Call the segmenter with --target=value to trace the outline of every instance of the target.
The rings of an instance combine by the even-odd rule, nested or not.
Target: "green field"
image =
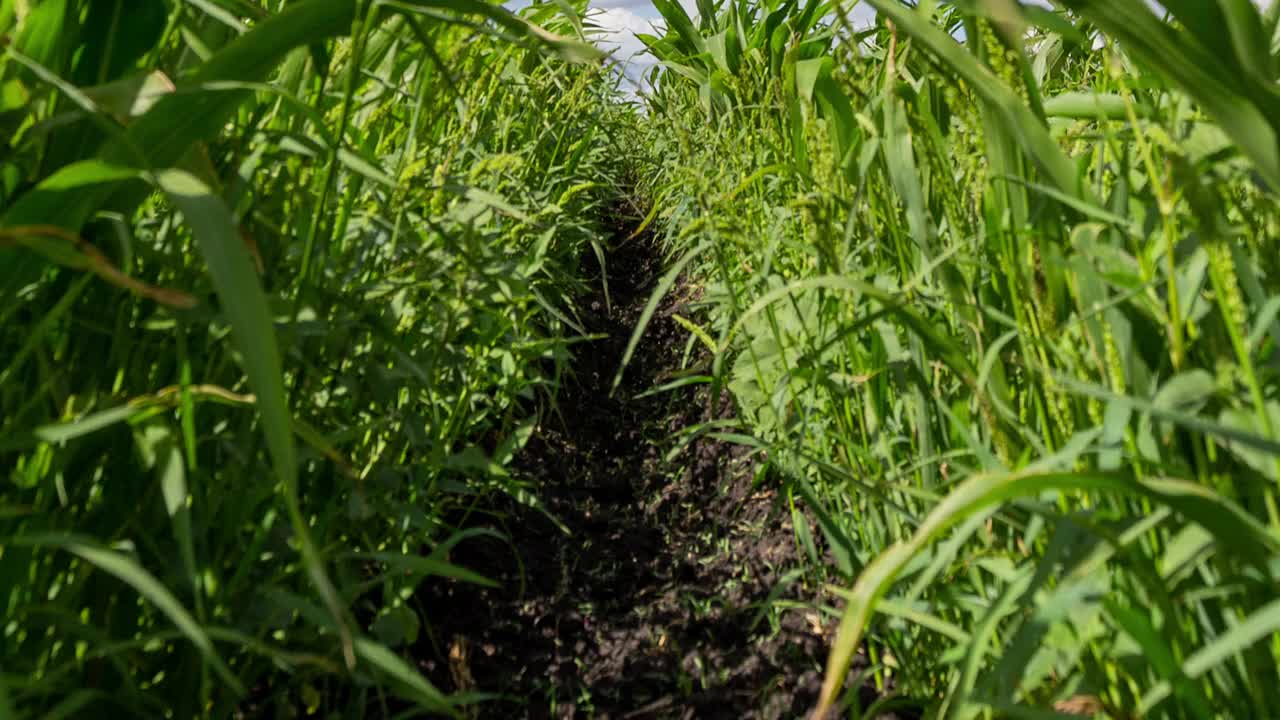
[[[515,11],[479,0],[0,0],[0,717],[611,717],[1210,718],[1280,718],[1280,5],[1234,0],[1064,0],[873,0],[875,25],[854,27],[841,0],[657,0],[666,30],[640,37],[655,62],[638,94],[601,50],[586,0],[541,1]],[[544,640],[576,662],[536,680],[508,680],[543,661],[519,649]]]

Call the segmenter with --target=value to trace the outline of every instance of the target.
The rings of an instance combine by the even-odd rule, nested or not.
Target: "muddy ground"
[[[572,375],[560,393],[558,414],[547,417],[516,462],[516,471],[530,478],[547,510],[564,524],[567,534],[540,512],[512,502],[491,520],[512,542],[471,539],[456,548],[450,560],[498,581],[498,590],[454,581],[433,582],[421,600],[433,630],[416,648],[422,669],[445,691],[484,691],[499,696],[472,709],[473,716],[491,718],[788,718],[804,716],[817,698],[828,638],[816,612],[803,607],[781,612],[773,601],[815,602],[819,591],[792,572],[802,566],[787,509],[768,483],[753,484],[754,459],[746,448],[709,439],[698,440],[669,462],[663,458],[681,431],[712,418],[733,416],[727,394],[712,404],[705,384],[647,397],[640,395],[677,374],[689,334],[672,319],[673,314],[687,315],[697,290],[683,281],[664,299],[616,393],[609,390],[630,335],[662,270],[662,256],[649,237],[619,243],[609,257],[610,307],[599,288],[581,303],[588,331],[608,337],[577,348]]]

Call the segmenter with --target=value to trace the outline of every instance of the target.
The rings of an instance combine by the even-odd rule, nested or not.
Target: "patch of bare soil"
[[[661,303],[616,394],[609,390],[628,340],[662,270],[661,254],[649,240],[622,242],[609,257],[611,308],[600,293],[583,301],[588,331],[608,338],[578,346],[573,376],[562,390],[558,412],[545,420],[516,462],[516,470],[531,478],[545,508],[569,529],[565,534],[542,513],[513,502],[492,520],[512,544],[484,538],[467,540],[455,549],[450,560],[499,581],[496,590],[448,580],[432,583],[420,598],[432,630],[415,651],[425,672],[444,690],[488,692],[498,696],[471,709],[475,716],[489,718],[788,718],[804,716],[816,700],[828,640],[815,613],[802,608],[780,612],[769,607],[774,599],[812,600],[817,592],[800,581],[783,585],[784,575],[801,566],[788,512],[771,489],[753,485],[753,460],[743,447],[702,438],[668,462],[663,458],[683,429],[733,413],[727,395],[711,403],[705,385],[646,397],[640,395],[676,373],[689,335],[671,318],[689,303],[696,289],[682,283]]]

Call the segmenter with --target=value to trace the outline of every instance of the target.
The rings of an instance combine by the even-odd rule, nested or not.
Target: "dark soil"
[[[816,611],[777,609],[776,599],[812,601],[817,592],[800,579],[783,577],[802,564],[791,527],[791,515],[772,490],[753,485],[754,460],[744,447],[706,439],[697,440],[669,463],[663,457],[680,431],[716,417],[733,416],[727,395],[711,404],[705,384],[645,398],[637,396],[677,374],[689,334],[670,317],[685,314],[696,289],[682,283],[663,301],[616,393],[609,390],[632,331],[662,270],[660,253],[648,240],[621,241],[609,257],[611,309],[599,290],[581,303],[588,331],[608,338],[579,346],[573,374],[561,392],[558,411],[544,422],[516,461],[516,470],[530,479],[546,509],[568,528],[567,535],[539,511],[511,502],[498,529],[510,537],[511,545],[479,537],[456,547],[450,560],[499,581],[498,590],[454,581],[435,582],[421,599],[433,632],[416,649],[424,670],[442,690],[488,692],[500,696],[472,708],[476,716],[490,718],[787,718],[804,716],[817,698],[828,640]]]

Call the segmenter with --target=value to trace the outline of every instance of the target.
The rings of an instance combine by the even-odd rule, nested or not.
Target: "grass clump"
[[[579,256],[602,236],[599,218],[620,180],[616,144],[630,111],[612,103],[613,82],[583,40],[573,7],[530,6],[517,15],[487,3],[220,2],[0,2],[3,149],[0,158],[0,462],[0,600],[4,605],[0,708],[27,714],[71,714],[92,706],[137,716],[183,717],[333,711],[357,717],[408,705],[449,714],[466,697],[446,697],[399,650],[431,639],[431,621],[414,602],[414,588],[435,575],[490,582],[449,562],[449,550],[470,537],[456,525],[498,493],[533,497],[505,468],[553,397],[574,342]]]
[[[667,29],[641,38],[656,58],[642,112],[627,104],[587,38],[586,3],[534,4],[516,13],[481,0],[0,0],[0,603],[0,715],[74,715],[101,707],[135,716],[458,714],[481,693],[444,694],[419,651],[448,656],[418,598],[423,582],[493,583],[450,559],[504,495],[536,509],[538,489],[509,468],[550,408],[584,332],[575,309],[585,252],[606,268],[616,202],[645,197],[673,260],[659,294],[685,273],[700,289],[698,314],[682,309],[677,322],[715,360],[664,384],[731,392],[739,414],[679,433],[750,445],[782,484],[811,583],[844,586],[822,610],[838,620],[819,709],[866,717],[900,706],[930,717],[1262,717],[1279,705],[1280,389],[1278,5],[1263,13],[1246,0],[1098,0],[927,2],[873,0],[875,24],[853,28],[844,3],[734,0],[656,3]],[[883,694],[871,708],[846,691],[851,671]]]
[[[705,286],[705,326],[719,352],[715,380],[732,390],[748,429],[796,502],[812,510],[821,539],[796,526],[819,580],[851,582],[829,663],[822,708],[840,703],[842,683],[865,639],[861,673],[934,717],[1032,717],[1047,709],[1111,716],[1260,717],[1277,703],[1276,508],[1280,411],[1276,315],[1276,183],[1271,176],[1276,58],[1269,44],[1277,19],[1244,2],[1167,3],[1169,18],[1139,0],[1061,3],[1057,13],[1015,2],[905,4],[872,0],[879,17],[871,28],[851,28],[839,4],[737,3],[701,6],[696,21],[674,3],[658,3],[670,29],[645,41],[662,63],[653,72],[645,176],[672,254],[691,262]]]

